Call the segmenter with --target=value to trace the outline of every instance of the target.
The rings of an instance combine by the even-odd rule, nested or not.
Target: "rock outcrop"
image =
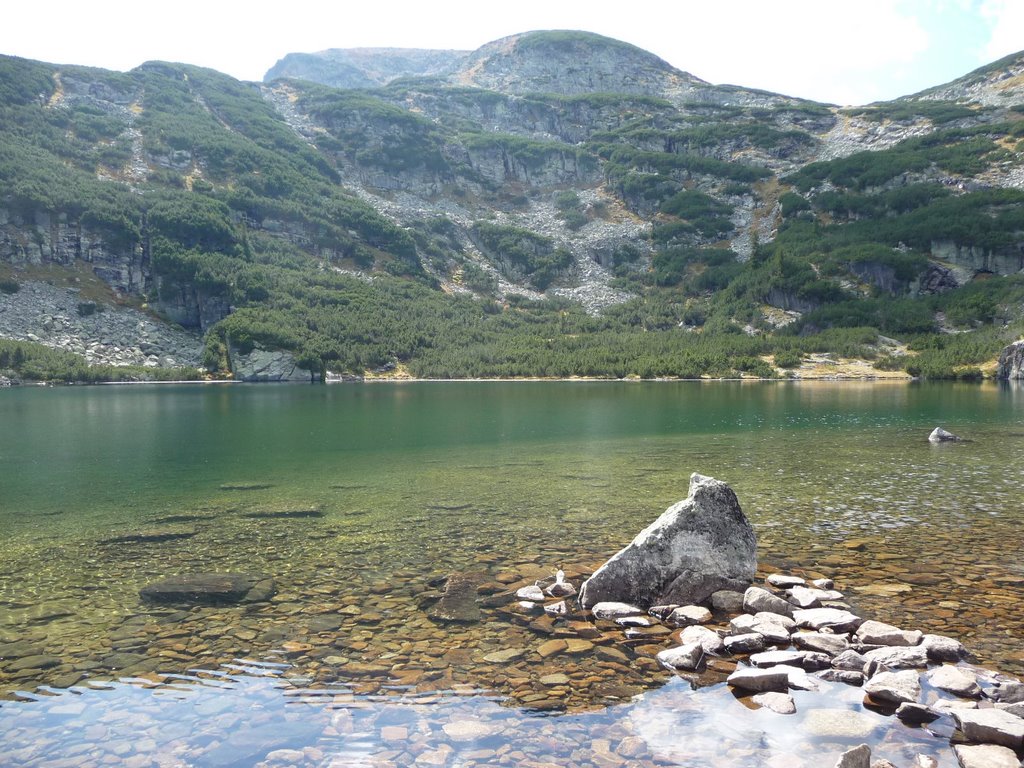
[[[936,427],[929,435],[928,440],[932,443],[955,442],[961,442],[962,438],[940,427]]]
[[[1002,380],[1019,380],[1024,379],[1024,340],[1012,343],[1003,349],[1000,354],[995,378]]]
[[[756,537],[731,488],[723,482],[694,473],[691,477],[688,497],[665,511],[658,519],[600,568],[583,584],[580,595],[580,604],[587,608],[603,601],[619,601],[647,607],[659,604],[683,605],[700,603],[722,588],[743,590],[753,577],[756,569]]]

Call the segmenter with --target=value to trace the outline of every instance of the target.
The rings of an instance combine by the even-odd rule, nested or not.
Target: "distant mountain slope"
[[[88,271],[111,288],[110,300],[143,305],[203,335],[210,370],[249,370],[253,350],[284,350],[314,375],[398,369],[424,376],[567,375],[769,375],[815,351],[877,356],[882,336],[906,342],[911,353],[878,364],[933,375],[970,375],[1020,328],[1024,300],[1024,105],[1016,57],[911,98],[846,109],[734,86],[710,85],[629,44],[587,33],[551,31],[512,36],[470,53],[379,49],[340,52],[325,77],[386,86],[335,88],[303,75],[253,85],[198,67],[155,61],[121,74],[0,57],[0,289],[12,291],[50,269]],[[52,318],[31,334],[48,343],[63,343]],[[319,53],[305,64],[330,63]]]
[[[400,77],[429,77],[448,73],[468,55],[469,51],[389,48],[355,48],[351,49],[330,49],[315,53],[290,53],[276,63],[265,75],[264,83],[283,78],[298,78],[340,88],[360,88],[382,86]]]

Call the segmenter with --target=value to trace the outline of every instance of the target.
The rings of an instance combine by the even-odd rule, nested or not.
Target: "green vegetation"
[[[977,115],[978,111],[962,104],[946,101],[925,99],[913,101],[893,101],[845,110],[847,114],[859,116],[878,122],[887,120],[898,121],[913,121],[922,118],[930,120],[937,125],[944,124],[956,120]]]
[[[35,343],[0,339],[0,374],[14,380],[37,381],[56,383],[81,383],[197,380],[200,376],[197,370],[188,368],[172,369],[149,368],[140,366],[117,366],[91,365],[82,357],[69,352],[54,349]]]
[[[560,272],[568,268],[573,262],[572,255],[565,248],[556,248],[552,239],[522,228],[477,221],[471,230],[480,247],[492,261],[504,267],[510,276],[519,274],[528,278],[533,286],[539,290],[547,288]]]

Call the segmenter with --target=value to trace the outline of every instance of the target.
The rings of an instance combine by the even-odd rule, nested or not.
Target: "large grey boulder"
[[[1024,339],[1010,344],[1001,351],[998,362],[996,373],[996,378],[1002,380],[1017,380],[1024,379]]]
[[[743,590],[753,578],[756,568],[756,537],[731,488],[723,482],[694,473],[691,477],[688,497],[668,509],[629,544],[598,569],[583,585],[580,592],[580,604],[587,609],[600,601],[621,601],[647,607],[660,604],[694,605],[708,599],[714,592],[725,589]]]

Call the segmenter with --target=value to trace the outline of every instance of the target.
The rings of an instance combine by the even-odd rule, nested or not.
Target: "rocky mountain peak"
[[[704,81],[678,70],[657,56],[627,43],[588,32],[565,30],[547,30],[513,35],[484,45],[465,59],[450,79],[459,84],[480,87],[505,93],[522,94],[536,92],[575,95],[586,93],[620,93],[660,95],[672,87],[702,85]]]

